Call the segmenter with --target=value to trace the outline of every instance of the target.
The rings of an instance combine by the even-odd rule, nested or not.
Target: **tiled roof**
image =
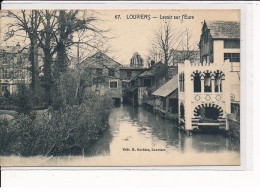
[[[208,28],[209,30],[210,28],[210,32],[213,39],[239,39],[240,37],[240,22],[232,21],[207,21],[206,24]]]
[[[86,67],[97,68],[112,68],[121,67],[121,64],[120,64],[109,57],[105,54],[101,52],[97,52],[97,53],[85,59],[81,64]]]
[[[178,86],[178,75],[174,75],[176,76],[173,76],[173,78],[163,85],[158,89],[154,92],[153,91],[152,95],[165,97],[167,96],[176,90],[177,90]]]

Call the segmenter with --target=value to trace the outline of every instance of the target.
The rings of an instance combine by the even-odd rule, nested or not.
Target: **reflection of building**
[[[144,66],[143,61],[143,57],[142,59],[141,55],[136,52],[135,52],[133,56],[130,60],[130,67],[143,67]]]
[[[20,46],[20,45],[17,44],[16,46],[11,46],[1,47],[0,50],[0,96],[3,96],[6,91],[8,90],[11,94],[16,91],[17,87],[18,84],[22,82],[22,83],[29,84],[30,80],[30,76],[29,69],[30,68],[29,55],[28,50],[24,49],[23,51]]]
[[[178,95],[179,93],[179,122],[183,129],[187,130],[202,129],[206,126],[210,126],[221,129],[228,129],[226,119],[231,112],[232,103],[236,102],[239,104],[240,99],[239,92],[240,81],[239,78],[239,58],[233,58],[233,54],[231,58],[226,57],[228,53],[233,53],[238,57],[240,52],[238,43],[240,32],[239,27],[239,23],[233,22],[211,22],[209,26],[205,21],[204,23],[200,43],[201,63],[192,63],[186,61],[178,66],[179,82]],[[234,71],[234,63],[236,63],[236,71]],[[230,40],[231,37],[235,39]]]
[[[121,64],[120,64],[101,52],[98,52],[92,56],[85,59],[81,64],[90,71],[93,72],[91,76],[93,77],[92,84],[92,90],[101,95],[108,95],[113,98],[117,102],[122,100],[122,82],[120,78],[120,72]]]

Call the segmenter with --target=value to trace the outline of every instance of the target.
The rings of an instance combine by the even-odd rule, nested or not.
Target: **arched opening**
[[[184,113],[184,107],[183,103],[181,103],[180,108],[180,118],[184,119],[184,115],[185,111]]]
[[[198,112],[201,117],[201,120],[210,121],[217,121],[218,117],[219,119],[220,113],[219,109],[218,109],[214,107],[201,107]]]
[[[220,73],[217,73],[215,77],[215,85],[214,83],[215,87],[213,88],[215,88],[215,92],[222,92],[222,77]]]
[[[194,80],[194,92],[201,92],[201,78],[199,73],[195,73]]]
[[[211,92],[211,80],[210,73],[206,73],[204,79],[204,92]]]

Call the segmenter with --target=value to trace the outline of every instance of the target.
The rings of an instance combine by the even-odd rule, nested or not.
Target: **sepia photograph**
[[[28,9],[26,10],[0,10],[0,165],[4,167],[22,166],[93,167],[149,167],[153,166],[162,167],[199,165],[204,166],[237,166],[241,165],[240,156],[240,9],[86,9],[60,10]]]

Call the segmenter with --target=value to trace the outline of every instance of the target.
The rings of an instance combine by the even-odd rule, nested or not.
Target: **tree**
[[[177,31],[172,25],[170,21],[166,21],[168,22],[161,23],[157,29],[154,33],[154,39],[153,39],[149,49],[148,50],[148,54],[147,58],[148,64],[153,60],[153,61],[158,62],[163,62],[165,66],[165,76],[166,82],[168,79],[168,66],[174,64],[176,60],[180,57],[185,60],[188,59],[196,58],[196,43],[192,44],[191,42],[191,38],[192,36],[190,31],[189,28],[181,29]]]
[[[6,37],[5,36],[5,41],[7,41],[15,36],[17,36],[22,37],[26,39],[28,37],[30,41],[30,50],[29,55],[30,55],[29,59],[31,63],[31,70],[32,80],[31,85],[33,93],[36,96],[38,92],[39,82],[39,74],[38,53],[38,47],[37,40],[36,35],[37,37],[37,31],[40,25],[39,16],[39,15],[38,11],[34,10],[27,11],[23,10],[19,11],[20,12],[7,11],[0,17],[7,17],[13,19],[14,21],[7,24],[7,32],[5,33]]]
[[[42,85],[45,90],[45,97],[47,106],[52,104],[52,93],[55,82],[59,82],[59,76],[66,72],[69,64],[68,55],[68,49],[73,45],[78,43],[72,40],[77,33],[86,34],[86,33],[91,34],[91,39],[97,35],[97,34],[103,37],[103,30],[98,29],[94,24],[98,19],[92,15],[88,15],[86,11],[72,10],[34,10],[28,15],[26,10],[22,10],[19,12],[14,12],[8,11],[7,17],[13,18],[16,21],[8,28],[13,37],[16,32],[24,31],[25,33],[24,38],[30,37],[31,51],[34,53],[30,56],[32,63],[32,70],[35,70],[34,62],[36,61],[35,56],[36,56],[35,51],[38,45],[42,49],[44,57]],[[85,45],[96,47],[86,41],[85,41]],[[21,36],[19,32],[17,36]]]
[[[178,51],[182,51],[180,53],[181,61],[190,60],[192,62],[196,60],[199,56],[198,46],[198,42],[191,42],[192,34],[189,28],[187,26],[184,31],[183,36],[180,42],[181,44],[181,49]],[[173,55],[177,54],[176,53],[176,51],[173,51]]]
[[[154,35],[154,39],[151,45],[150,54],[152,57],[160,60],[164,63],[165,67],[165,76],[166,82],[168,79],[168,69],[169,63],[172,58],[172,50],[175,50],[176,48],[176,43],[178,43],[179,37],[181,36],[179,36],[174,32],[173,27],[170,22],[165,22],[160,24],[159,28],[155,31]]]

